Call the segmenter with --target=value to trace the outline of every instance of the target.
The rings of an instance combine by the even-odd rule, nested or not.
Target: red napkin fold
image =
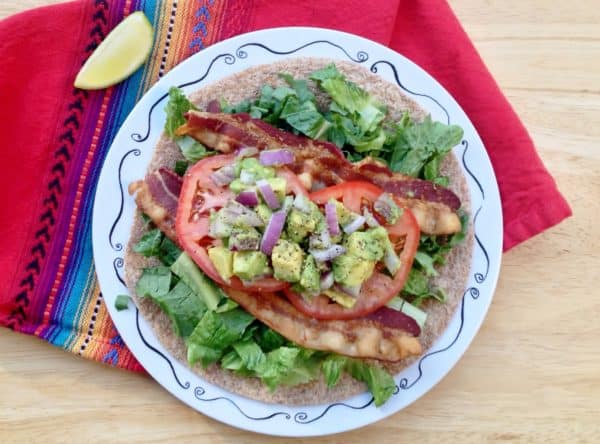
[[[181,60],[215,42],[247,31],[282,26],[315,26],[342,30],[376,40],[413,60],[444,85],[466,111],[482,137],[498,178],[504,217],[504,250],[508,249],[567,218],[572,212],[542,163],[526,131],[481,60],[445,0],[330,0],[316,3],[308,0],[207,0],[194,2],[142,0],[92,0],[71,2],[26,12],[0,21],[0,55],[5,67],[0,72],[0,202],[3,208],[0,227],[3,252],[0,256],[0,324],[22,332],[36,335],[75,353],[125,368],[141,369],[123,344],[107,314],[93,271],[90,235],[91,205],[100,167],[116,131],[143,91]],[[87,92],[73,89],[73,80],[81,65],[112,28],[134,10],[144,10],[158,32],[150,62],[134,76],[116,87],[101,91]]]

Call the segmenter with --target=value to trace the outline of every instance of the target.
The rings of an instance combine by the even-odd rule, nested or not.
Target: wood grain
[[[396,415],[364,429],[310,442],[378,443],[425,442],[598,442],[600,438],[600,294],[596,278],[600,265],[600,115],[600,9],[596,0],[560,2],[541,0],[455,0],[450,3],[497,80],[530,131],[541,156],[574,210],[574,217],[505,254],[498,289],[486,321],[467,353],[443,381],[416,403]],[[72,356],[37,340],[0,329],[0,442],[201,442],[209,440],[214,443],[293,442],[241,432],[206,418],[183,405],[147,377],[131,374]],[[0,18],[36,5],[55,3],[47,0],[3,0],[0,6]]]

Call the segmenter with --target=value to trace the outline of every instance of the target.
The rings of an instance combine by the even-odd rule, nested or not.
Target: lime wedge
[[[137,11],[128,16],[112,30],[96,49],[82,67],[75,80],[74,86],[81,89],[102,89],[120,82],[129,76],[141,66],[150,54],[153,41],[153,27],[143,12]]]

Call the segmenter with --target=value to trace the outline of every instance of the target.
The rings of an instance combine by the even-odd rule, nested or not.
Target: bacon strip
[[[283,297],[271,293],[253,294],[232,290],[225,290],[229,296],[255,317],[288,339],[304,347],[317,350],[329,351],[349,356],[364,358],[370,358],[388,361],[397,361],[411,355],[422,353],[421,345],[417,338],[410,335],[404,330],[391,325],[387,325],[377,319],[358,319],[341,321],[337,320],[329,321],[318,321],[302,314]]]
[[[176,241],[175,223],[178,199],[183,181],[177,174],[166,168],[159,168],[146,176],[145,180],[136,181],[129,185],[128,190],[130,195],[135,195],[135,200],[138,207],[144,214],[148,215],[158,228],[170,238]]]
[[[331,351],[350,356],[391,361],[396,361],[410,355],[421,353],[421,346],[417,337],[421,331],[413,319],[400,312],[383,308],[365,318],[346,321],[317,321],[301,313],[282,296],[275,294],[253,294],[232,290],[226,290],[230,297],[258,319],[291,341],[311,349]],[[181,178],[165,167],[151,173],[143,180],[133,182],[129,187],[130,194],[135,194],[136,205],[145,214],[172,240],[177,243],[175,228],[176,208],[173,207],[173,201],[177,202],[182,182]]]
[[[369,158],[355,164],[347,161],[339,148],[332,143],[314,140],[278,129],[260,119],[253,119],[247,114],[231,114],[191,111],[186,114],[187,123],[177,129],[177,135],[189,135],[204,144],[220,152],[228,153],[245,146],[252,146],[262,150],[286,147],[295,151],[295,163],[289,167],[301,177],[311,176],[309,182],[315,187],[328,186],[351,180],[364,180],[372,182],[401,199],[414,212],[422,232],[435,235],[451,234],[461,230],[460,220],[455,211],[460,207],[460,200],[451,190],[427,181],[392,172],[385,166]]]

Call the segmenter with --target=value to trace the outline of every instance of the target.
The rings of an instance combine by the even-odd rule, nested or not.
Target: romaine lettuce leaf
[[[187,98],[183,92],[183,91],[176,87],[171,87],[169,90],[169,99],[165,108],[166,116],[165,131],[170,137],[174,137],[175,130],[185,122],[184,114],[191,109],[197,109]]]
[[[144,234],[134,247],[134,251],[146,257],[156,257],[165,265],[169,266],[176,261],[181,253],[181,251],[174,242],[165,236],[163,234],[159,229],[152,229]]]
[[[188,350],[188,360],[191,365],[199,361],[204,367],[219,360],[228,348],[241,339],[246,328],[253,322],[254,318],[249,314],[240,308],[238,308],[222,313],[217,313],[210,310],[206,311],[193,331],[187,340]]]
[[[384,119],[388,109],[367,92],[354,83],[349,81],[330,65],[322,70],[312,73],[311,78],[317,81],[322,89],[328,93],[339,109],[343,110],[352,115],[355,122],[360,128],[362,133],[376,132],[380,124]]]
[[[332,354],[326,357],[322,363],[322,369],[327,386],[331,388],[337,384],[340,379],[343,372],[348,361],[348,358],[343,356]]]
[[[315,97],[311,90],[309,89],[307,80],[301,79],[294,79],[290,74],[284,73],[280,73],[279,77],[285,80],[291,88],[293,88],[295,92],[298,99],[301,103],[306,102],[315,102]]]
[[[193,164],[201,159],[210,155],[214,154],[214,151],[208,149],[202,144],[197,141],[193,138],[189,136],[185,136],[177,138],[176,142],[186,160]]]
[[[255,372],[256,374],[260,374],[264,371],[267,359],[265,354],[257,343],[251,340],[247,340],[233,344],[233,348],[239,357],[243,368],[247,369],[250,372]]]
[[[414,306],[419,307],[423,301],[429,298],[433,298],[443,303],[446,299],[446,294],[444,290],[440,288],[436,288],[432,287],[429,279],[424,271],[413,267],[409,272],[409,276],[402,290],[402,294],[409,299]]]
[[[166,295],[152,296],[152,298],[170,318],[173,323],[173,327],[176,334],[185,338],[189,336],[195,328],[206,309],[206,307],[199,297],[182,281],[179,281]]]
[[[131,298],[129,295],[125,295],[121,294],[116,297],[114,305],[117,311],[120,311],[128,309],[128,305]]]
[[[377,365],[354,359],[348,359],[346,369],[350,374],[354,378],[365,383],[368,387],[374,398],[374,402],[376,406],[380,406],[387,401],[396,390],[396,386],[393,377],[384,369]]]
[[[164,266],[153,267],[144,269],[141,276],[136,285],[136,292],[139,297],[146,297],[148,296],[154,298],[164,296],[169,292],[171,284],[172,276],[170,269]]]
[[[309,101],[301,103],[296,97],[290,97],[286,102],[280,114],[280,118],[285,120],[292,128],[305,135],[313,139],[318,139],[325,135],[332,124],[326,120],[322,114],[317,109],[314,103]]]
[[[426,165],[433,161],[428,167],[426,180],[434,180],[439,174],[439,162],[453,147],[459,143],[463,135],[463,129],[456,125],[446,125],[439,122],[434,122],[429,115],[421,122],[413,122],[406,114],[397,128],[395,144],[389,162],[390,168],[394,171],[400,172],[415,177],[424,177],[423,171]],[[437,157],[441,158],[434,161]]]
[[[272,390],[281,385],[295,385],[308,382],[316,378],[319,372],[320,366],[320,355],[316,352],[312,350],[303,349],[296,346],[283,346],[267,353],[263,371],[257,372],[257,376]]]
[[[168,238],[169,237],[164,236],[160,244],[158,257],[162,263],[169,267],[178,259],[182,252],[175,243]]]
[[[160,246],[163,238],[163,234],[159,229],[155,228],[145,233],[136,244],[133,249],[136,252],[146,257],[158,256],[160,250]]]
[[[254,338],[263,351],[267,353],[280,347],[287,343],[287,340],[281,335],[270,328],[263,324],[260,324],[254,335]]]

